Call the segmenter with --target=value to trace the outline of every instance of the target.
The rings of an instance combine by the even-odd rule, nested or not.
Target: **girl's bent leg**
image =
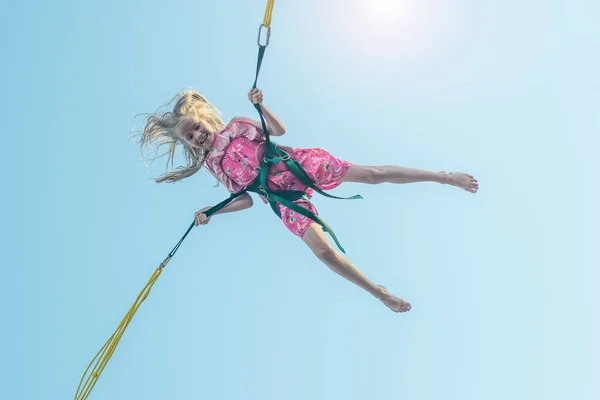
[[[402,312],[409,311],[411,307],[409,303],[388,293],[383,286],[377,285],[372,282],[346,258],[335,250],[328,241],[319,224],[312,223],[303,235],[303,240],[311,249],[318,258],[336,273],[354,283],[368,292],[380,300],[393,311],[398,312]]]

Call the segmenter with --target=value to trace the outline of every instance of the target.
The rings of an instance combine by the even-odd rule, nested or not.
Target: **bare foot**
[[[381,294],[377,297],[389,308],[395,312],[406,312],[411,309],[411,305],[407,302],[401,299],[390,294],[384,286],[379,285],[378,287],[381,289]]]
[[[441,183],[448,184],[461,188],[467,191],[472,193],[476,193],[479,187],[478,182],[472,175],[464,173],[449,172],[441,171],[444,177]]]

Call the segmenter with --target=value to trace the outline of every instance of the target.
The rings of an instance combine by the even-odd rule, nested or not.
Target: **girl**
[[[233,194],[249,187],[257,179],[265,152],[265,141],[261,122],[243,117],[235,117],[225,126],[218,110],[199,93],[191,90],[178,93],[173,111],[149,117],[142,133],[140,143],[142,151],[156,142],[169,145],[167,164],[173,162],[176,146],[183,146],[186,165],[158,177],[157,182],[175,182],[193,175],[204,166]],[[319,148],[300,149],[279,145],[291,158],[299,163],[318,188],[326,191],[337,187],[343,182],[357,182],[369,184],[392,183],[405,183],[429,181],[452,185],[473,193],[478,191],[478,182],[473,176],[462,173],[432,172],[397,166],[362,166],[339,159]],[[301,238],[321,261],[337,273],[372,294],[394,312],[405,312],[411,310],[411,304],[390,294],[383,286],[374,284],[330,244],[320,226],[305,216],[278,204],[283,223],[290,231]],[[304,190],[310,199],[314,190],[302,184],[283,162],[271,165],[266,185],[272,190]],[[248,93],[249,101],[261,106],[270,136],[281,136],[286,132],[283,123],[263,105],[263,93],[258,89],[253,89]],[[248,193],[244,193],[213,215],[248,209],[254,204]],[[211,219],[203,213],[212,207],[208,206],[194,213],[196,225],[206,225]],[[316,214],[313,204],[300,198],[294,202]]]

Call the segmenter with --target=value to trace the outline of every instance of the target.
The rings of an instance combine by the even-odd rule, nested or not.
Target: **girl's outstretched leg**
[[[478,189],[478,181],[471,175],[464,173],[442,172],[435,172],[399,166],[365,166],[354,164],[348,169],[341,182],[355,182],[371,184],[390,183],[401,184],[419,182],[434,182],[456,186],[472,193],[476,193]]]
[[[304,242],[308,245],[317,257],[331,269],[338,274],[370,293],[381,301],[394,312],[405,312],[411,310],[411,305],[407,302],[390,294],[383,286],[377,285],[372,282],[363,274],[347,259],[336,251],[330,244],[320,226],[314,222],[308,228],[303,237]]]

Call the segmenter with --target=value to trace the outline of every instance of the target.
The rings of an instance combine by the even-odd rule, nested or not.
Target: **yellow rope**
[[[171,253],[161,264],[154,273],[142,291],[141,291],[136,300],[119,325],[116,330],[92,360],[86,369],[82,377],[75,396],[75,400],[86,400],[91,392],[104,369],[113,354],[125,331],[138,309],[148,296],[154,284],[173,255]],[[274,4],[274,0],[267,0],[267,4],[263,24],[265,28],[269,28],[271,23],[272,12]]]
[[[263,24],[266,28],[269,28],[271,23],[272,12],[274,4],[274,0],[268,0],[267,3]]]
[[[115,350],[124,332],[138,309],[147,297],[156,281],[161,274],[164,267],[170,259],[168,257],[154,273],[144,288],[138,296],[135,302],[119,325],[116,330],[97,354],[84,372],[75,396],[75,400],[85,400],[89,395]]]

